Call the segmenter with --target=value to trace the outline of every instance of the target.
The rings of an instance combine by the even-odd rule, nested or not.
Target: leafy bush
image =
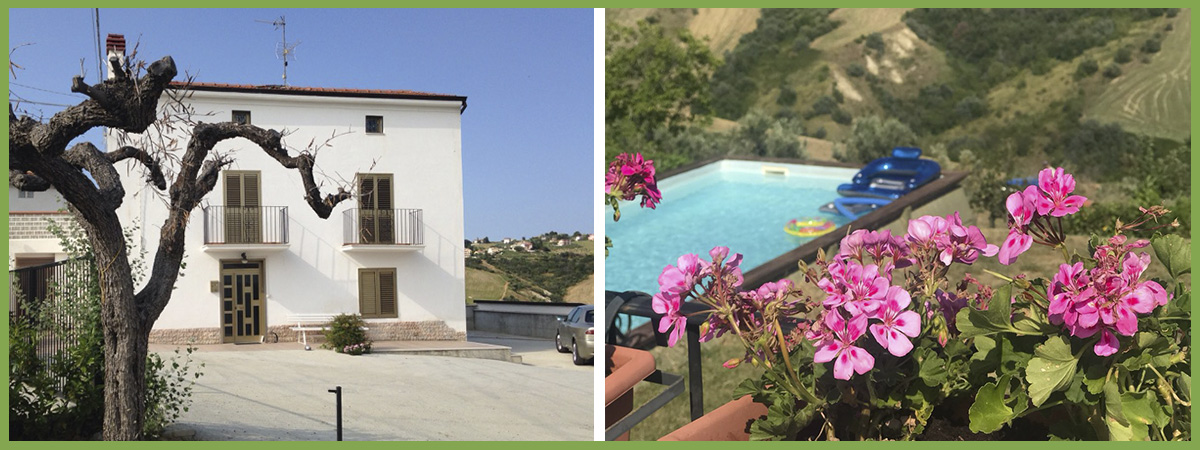
[[[872,49],[880,53],[884,52],[885,48],[885,43],[883,39],[881,34],[877,32],[874,32],[867,35],[864,40],[864,46],[867,48]]]
[[[827,130],[823,127],[819,127],[812,135],[812,137],[819,139],[824,139],[827,135]]]
[[[182,351],[177,348],[171,358],[165,361],[155,353],[149,353],[147,361],[147,387],[146,410],[143,428],[146,438],[157,438],[167,426],[176,421],[183,413],[188,411],[195,382],[204,374],[198,371],[192,372],[192,355],[196,349],[190,346]],[[205,366],[201,362],[200,367]]]
[[[1080,79],[1088,77],[1096,73],[1099,69],[1099,64],[1094,60],[1089,58],[1080,62],[1074,75],[1076,79]]]
[[[72,261],[57,270],[71,272],[64,283],[50,286],[51,297],[58,300],[36,303],[17,292],[24,316],[10,315],[9,346],[10,370],[9,394],[10,400],[10,440],[60,440],[89,439],[101,430],[104,410],[104,350],[100,311],[100,290],[92,250],[81,228],[51,222],[50,229]],[[192,372],[190,354],[195,350],[189,347],[182,361],[177,357],[165,361],[152,352],[147,359],[147,404],[142,433],[149,438],[157,437],[166,426],[174,422],[190,405],[193,385],[202,372]],[[35,344],[48,335],[66,337],[67,346],[46,360],[39,359]],[[136,280],[140,280],[144,268],[144,252],[136,252],[130,243],[126,249],[137,256],[130,258]],[[132,242],[136,227],[125,229],[127,242]]]
[[[849,125],[853,122],[853,117],[848,112],[840,108],[836,108],[831,114],[831,119],[836,123],[843,125]]]
[[[915,146],[917,142],[916,134],[904,124],[895,119],[890,118],[885,120],[881,119],[877,116],[868,116],[855,121],[851,135],[847,141],[848,149],[842,160],[847,162],[864,163],[880,157],[888,156],[893,148],[899,146]]]
[[[1113,62],[1104,69],[1103,74],[1106,78],[1112,79],[1118,77],[1123,73],[1119,65]]]
[[[797,99],[797,93],[788,86],[780,86],[780,92],[776,101],[777,104],[783,106],[789,106],[794,105]]]
[[[1161,40],[1156,38],[1150,38],[1145,41],[1141,47],[1141,52],[1148,54],[1158,53],[1161,49]]]
[[[1125,46],[1119,49],[1114,56],[1114,62],[1121,64],[1129,63],[1132,59],[1132,55],[1133,53],[1130,47]]]
[[[370,353],[371,342],[366,336],[366,332],[362,329],[367,325],[358,314],[341,314],[333,318],[325,335],[326,341],[323,347],[330,348],[339,353],[348,353],[347,348],[353,346],[366,346],[361,349],[357,347],[350,350],[359,352],[354,354]]]
[[[861,64],[853,63],[848,65],[846,69],[847,75],[854,77],[861,77],[866,74],[866,69]]]

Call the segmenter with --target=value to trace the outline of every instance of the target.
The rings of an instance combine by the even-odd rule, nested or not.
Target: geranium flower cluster
[[[653,296],[652,307],[655,312],[663,315],[658,324],[659,332],[668,333],[668,345],[673,346],[685,334],[686,318],[680,311],[683,304],[689,297],[709,307],[707,320],[701,327],[700,341],[705,342],[729,332],[735,333],[746,345],[747,351],[744,358],[731,360],[724,366],[734,368],[742,361],[760,361],[768,363],[767,353],[786,349],[787,343],[779,340],[782,334],[778,327],[800,311],[801,302],[793,296],[793,284],[788,280],[766,283],[757,289],[743,292],[738,291],[744,280],[740,266],[742,255],[736,253],[730,256],[728,247],[717,246],[708,253],[712,260],[702,260],[694,253],[679,257],[676,264],[665,267],[659,277],[660,292]]]
[[[815,342],[817,348],[814,358],[815,363],[834,361],[834,378],[847,380],[855,373],[861,375],[874,368],[875,358],[867,351],[855,344],[868,329],[877,342],[891,354],[898,357],[908,354],[914,346],[910,339],[918,336],[921,329],[921,319],[918,313],[908,309],[912,298],[904,287],[892,285],[891,269],[881,271],[877,264],[864,265],[856,259],[839,256],[828,264],[828,277],[820,280],[817,284],[828,296],[820,303],[824,309],[820,317],[806,333],[808,339]]]
[[[946,268],[954,262],[971,265],[982,255],[990,257],[998,252],[998,247],[987,242],[977,226],[964,226],[957,211],[945,217],[931,216],[927,215],[909,221],[906,240],[914,259],[925,260],[922,256],[931,255]]]
[[[1065,235],[1061,227],[1061,217],[1076,213],[1086,201],[1085,197],[1071,194],[1075,188],[1075,179],[1061,168],[1046,168],[1039,172],[1037,185],[1028,186],[1025,190],[1011,194],[1006,201],[1006,208],[1009,213],[1009,234],[999,250],[998,259],[1002,264],[1009,265],[1021,254],[1030,249],[1034,242],[1053,247],[1064,243]],[[1060,218],[1054,223],[1049,218]]]
[[[1129,242],[1124,235],[1115,235],[1106,244],[1097,247],[1093,256],[1097,266],[1087,271],[1082,262],[1061,265],[1046,294],[1050,297],[1049,320],[1055,324],[1062,324],[1074,337],[1087,338],[1099,332],[1101,336],[1092,349],[1099,356],[1109,356],[1119,351],[1120,343],[1113,331],[1125,336],[1133,336],[1138,330],[1137,314],[1146,314],[1167,303],[1173,297],[1158,283],[1151,280],[1139,280],[1152,258],[1146,253],[1135,254],[1132,250],[1150,244],[1144,240]]]
[[[605,193],[626,201],[634,200],[636,196],[641,195],[641,206],[654,209],[663,197],[657,187],[655,177],[655,168],[652,160],[645,160],[641,154],[631,154],[623,153],[618,155],[614,161],[610,163],[605,179]]]

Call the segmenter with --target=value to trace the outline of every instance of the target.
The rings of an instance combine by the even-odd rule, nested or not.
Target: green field
[[[1154,32],[1160,31],[1169,23],[1175,29],[1166,33],[1162,45],[1161,51],[1153,55],[1149,63],[1141,64],[1137,53],[1126,74],[1113,80],[1108,88],[1086,104],[1085,117],[1104,122],[1117,122],[1127,129],[1153,136],[1181,141],[1190,136],[1190,9],[1182,9],[1176,18],[1164,18],[1151,21],[1153,29],[1147,30],[1140,38],[1139,43]]]

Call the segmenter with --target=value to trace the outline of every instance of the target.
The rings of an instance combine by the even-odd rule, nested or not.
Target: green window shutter
[[[379,314],[384,317],[397,317],[396,290],[396,277],[394,269],[382,269],[378,271]]]
[[[369,269],[359,269],[360,313],[365,317],[373,317],[379,314],[379,300],[378,277],[377,271]]]
[[[224,209],[225,233],[225,243],[238,243],[243,242],[242,235],[241,219],[242,197],[242,177],[240,173],[228,171],[225,171],[225,205]]]

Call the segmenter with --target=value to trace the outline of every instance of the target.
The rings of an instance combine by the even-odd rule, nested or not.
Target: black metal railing
[[[355,208],[344,211],[344,244],[423,245],[423,222],[421,209],[369,209]]]
[[[99,300],[91,290],[94,274],[93,260],[88,259],[72,259],[52,263],[22,268],[10,271],[10,327],[18,320],[26,320],[31,326],[35,352],[39,359],[49,364],[57,355],[79,340],[82,333],[80,322],[86,320],[86,308],[95,307]],[[65,378],[58,380],[60,388]],[[92,320],[100,320],[97,315]]]
[[[204,244],[288,244],[288,218],[286,206],[238,207],[219,206],[208,206],[203,208],[204,214]]]

